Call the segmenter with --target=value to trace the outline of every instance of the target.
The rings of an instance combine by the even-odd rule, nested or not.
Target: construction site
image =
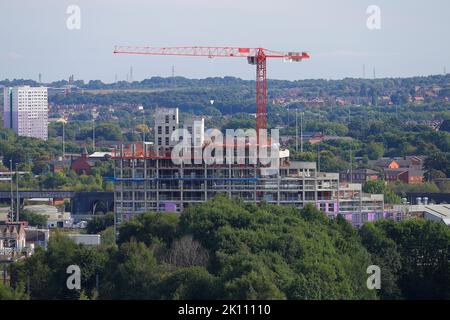
[[[113,154],[115,165],[115,207],[116,215],[119,220],[127,220],[135,215],[150,211],[181,212],[191,205],[207,201],[219,194],[225,194],[229,197],[251,203],[265,203],[281,205],[290,205],[301,208],[308,204],[312,204],[333,218],[341,214],[355,225],[385,217],[383,195],[363,194],[361,184],[339,183],[339,173],[318,172],[315,162],[307,162],[289,161],[289,150],[280,150],[279,168],[268,173],[263,171],[265,166],[260,163],[253,164],[247,151],[244,164],[223,163],[210,165],[203,161],[199,165],[194,162],[176,164],[171,155],[175,142],[169,138],[175,130],[179,128],[178,109],[158,108],[155,114],[155,143],[140,142],[117,148]],[[204,118],[185,120],[184,128],[193,133],[194,138],[204,149],[208,142],[203,140],[204,134]],[[238,145],[230,150],[236,154]],[[193,150],[191,158],[197,153]],[[196,122],[194,128],[189,125]]]
[[[172,135],[180,126],[178,108],[159,108],[155,110],[154,143],[142,142],[116,148],[113,155],[115,162],[114,182],[115,186],[115,212],[118,220],[128,220],[134,215],[149,211],[181,212],[190,205],[207,201],[219,194],[225,194],[231,198],[253,203],[265,203],[281,205],[289,205],[301,208],[308,204],[312,204],[330,216],[343,215],[355,225],[385,217],[383,195],[371,195],[362,193],[362,184],[340,184],[338,173],[329,173],[319,172],[315,162],[305,162],[289,161],[289,150],[281,150],[277,155],[277,167],[268,174],[260,160],[254,161],[245,149],[244,161],[238,164],[228,163],[219,163],[209,164],[205,161],[192,161],[175,163],[171,152],[178,141],[174,141]],[[267,130],[267,59],[273,58],[291,62],[298,62],[311,57],[307,52],[284,52],[258,48],[196,46],[192,47],[148,47],[116,46],[114,54],[180,56],[218,58],[246,58],[249,65],[256,65],[256,125],[257,149],[264,147],[259,139],[261,130]],[[212,141],[205,141],[205,131],[204,118],[186,119],[182,125],[193,137],[192,152],[186,153],[190,161]],[[227,149],[228,154],[239,154],[234,144],[231,149]]]

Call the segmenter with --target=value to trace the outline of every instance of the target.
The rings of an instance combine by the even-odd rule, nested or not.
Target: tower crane
[[[280,58],[286,61],[298,62],[311,57],[307,52],[284,52],[271,50],[263,48],[233,47],[211,46],[189,46],[161,47],[143,46],[139,47],[133,46],[116,46],[114,50],[115,54],[161,55],[170,56],[196,56],[212,58],[218,57],[223,58],[247,58],[249,64],[256,65],[256,130],[258,140],[260,129],[266,129],[267,121],[267,113],[266,109],[267,103],[267,59],[272,58]]]

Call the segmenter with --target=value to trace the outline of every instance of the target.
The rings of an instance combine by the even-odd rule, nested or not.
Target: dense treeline
[[[448,90],[448,85],[450,78],[450,74],[421,77],[398,78],[363,79],[349,78],[338,80],[312,79],[292,81],[268,79],[268,83],[269,89],[275,89],[303,88],[305,93],[310,93],[314,94],[321,93],[325,94],[347,96],[355,93],[359,93],[363,89],[369,90],[373,88],[378,91],[385,89],[392,91],[409,91],[416,86],[428,86],[439,85]],[[75,81],[73,84],[81,88],[95,90],[128,89],[159,89],[163,88],[212,87],[218,87],[222,86],[242,88],[244,86],[249,88],[253,88],[255,84],[255,80],[244,80],[239,78],[227,76],[225,77],[210,77],[203,79],[189,79],[182,77],[161,77],[155,76],[144,80],[131,82],[121,81],[114,83],[105,83],[99,80],[92,80],[86,83],[82,80]],[[8,86],[23,85],[31,85],[36,86],[40,84],[33,80],[14,79],[16,80],[6,80],[0,81],[0,85]],[[50,87],[61,87],[70,83],[65,80],[43,84]]]
[[[381,296],[387,299],[450,299],[450,228],[442,223],[418,220],[411,220],[400,223],[386,220],[364,225],[359,232],[363,244],[372,255],[374,263],[380,266],[383,275],[382,279]]]
[[[12,287],[16,289],[2,295],[7,298],[25,296],[24,288],[29,284],[29,298],[34,299],[284,299],[405,299],[427,298],[450,299],[450,228],[434,222],[408,221],[397,223],[386,221],[366,225],[358,231],[341,218],[330,220],[314,207],[308,206],[301,210],[263,204],[259,206],[232,201],[222,196],[206,203],[190,208],[181,216],[168,213],[146,213],[121,225],[117,247],[114,243],[114,231],[112,226],[102,232],[103,244],[96,249],[78,245],[63,236],[52,237],[47,251],[39,250],[30,258],[12,265]],[[81,290],[69,291],[66,286],[66,268],[74,263],[81,268]],[[377,264],[381,269],[381,290],[368,290],[367,285],[367,267]],[[97,276],[100,284],[96,289]]]

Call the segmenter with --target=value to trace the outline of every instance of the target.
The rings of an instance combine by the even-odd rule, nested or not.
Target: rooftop
[[[450,226],[450,205],[446,204],[434,205],[436,204],[431,204],[427,205],[411,205],[407,207],[409,213],[425,213],[445,223],[446,225]],[[394,207],[394,209],[400,211],[404,211],[404,206],[399,205]]]

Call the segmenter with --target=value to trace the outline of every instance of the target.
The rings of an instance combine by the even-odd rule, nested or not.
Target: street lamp
[[[12,159],[10,159],[10,205],[11,203],[10,210],[10,220],[13,221],[14,219],[14,206],[13,189],[13,172]]]
[[[62,123],[62,151],[63,161],[65,158],[65,123],[68,121],[64,118],[62,118],[57,121],[58,122]]]
[[[298,108],[296,108],[295,119],[296,135],[296,151],[298,154]]]
[[[93,117],[93,138],[92,136],[93,142],[92,142],[93,144],[93,152],[95,152],[95,117]]]
[[[142,148],[144,156],[145,156],[145,110],[143,106],[139,106],[139,110],[142,111],[142,138],[143,143]]]
[[[17,209],[16,220],[18,222],[20,221],[19,212],[20,205],[19,190],[19,185],[18,181],[19,181],[18,163],[16,163],[16,205]]]
[[[304,150],[303,147],[304,143],[303,132],[303,118],[304,114],[303,110],[300,114],[300,133],[301,137],[300,135],[301,142],[300,140],[301,144],[301,152],[302,154]]]

